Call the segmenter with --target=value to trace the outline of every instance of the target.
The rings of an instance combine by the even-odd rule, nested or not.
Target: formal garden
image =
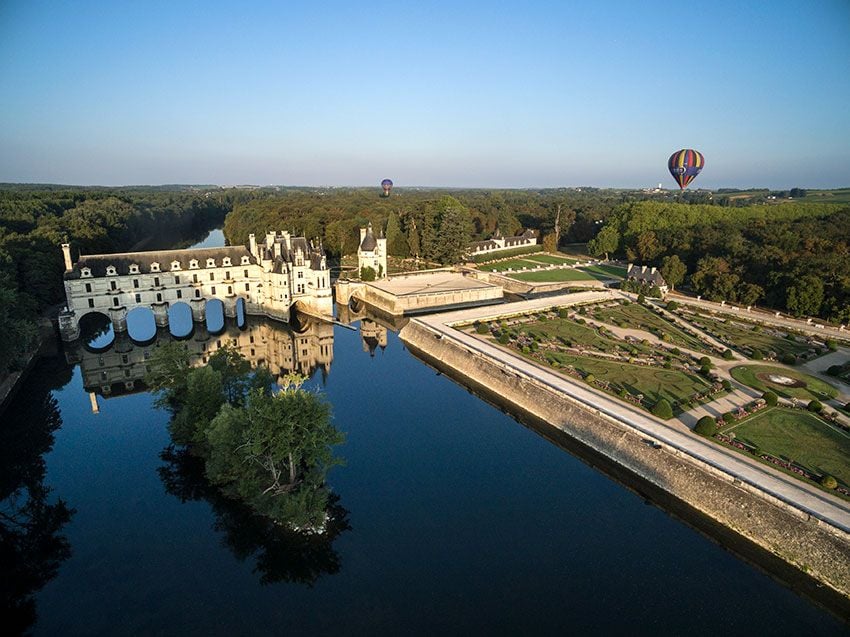
[[[716,431],[711,435],[711,428],[703,432],[713,436],[718,441],[761,460],[797,477],[817,484],[828,490],[833,490],[845,497],[850,497],[850,430],[805,407],[766,406],[763,401],[758,401],[734,414],[730,413],[719,419],[714,426]]]
[[[814,400],[826,400],[834,398],[838,395],[837,390],[827,383],[815,377],[790,368],[765,365],[748,365],[735,366],[730,370],[731,376],[739,382],[759,391],[771,391],[782,397],[807,402]]]
[[[736,318],[714,315],[679,306],[675,311],[678,315],[706,333],[750,358],[757,360],[778,360],[788,364],[795,364],[798,359],[807,360],[825,353],[836,346],[833,342],[827,343],[802,334],[797,334],[774,327],[766,326]]]

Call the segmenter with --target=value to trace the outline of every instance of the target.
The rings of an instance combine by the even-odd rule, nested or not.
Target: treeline
[[[592,254],[613,253],[636,263],[659,266],[668,283],[689,285],[693,292],[712,300],[724,300],[748,305],[758,303],[799,316],[815,316],[842,323],[850,322],[850,205],[789,203],[738,208],[673,204],[636,203],[625,205],[614,214],[587,247]]]
[[[401,257],[418,256],[432,261],[449,262],[457,255],[455,247],[442,247],[447,235],[453,240],[460,225],[464,241],[490,238],[497,228],[506,237],[529,227],[544,236],[554,234],[557,226],[559,242],[584,242],[593,237],[599,225],[623,202],[647,196],[637,191],[602,190],[593,188],[528,190],[460,190],[396,189],[389,198],[380,197],[375,189],[337,189],[328,190],[309,189],[285,189],[262,198],[235,205],[225,224],[225,235],[231,244],[245,243],[250,232],[260,236],[270,229],[288,230],[310,238],[319,238],[330,255],[335,257],[356,252],[359,240],[359,228],[371,222],[376,231],[385,230],[390,254]]]
[[[245,192],[216,190],[203,192],[193,190],[78,188],[21,186],[0,186],[0,375],[16,365],[17,357],[31,346],[36,336],[35,319],[45,308],[62,301],[64,293],[62,284],[63,260],[60,243],[71,242],[74,255],[128,250],[145,238],[168,237],[175,240],[221,223],[235,202],[254,195]]]

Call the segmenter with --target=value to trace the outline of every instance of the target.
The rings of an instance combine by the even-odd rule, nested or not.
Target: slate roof
[[[360,250],[366,252],[374,251],[377,247],[377,241],[375,237],[370,223],[367,227],[366,232],[362,241],[360,245]]]
[[[106,276],[106,268],[111,265],[115,267],[118,275],[129,275],[130,266],[134,264],[139,266],[139,273],[151,273],[150,264],[158,263],[162,272],[170,272],[172,261],[179,261],[182,270],[189,270],[190,261],[197,258],[199,268],[205,268],[207,259],[214,259],[217,267],[223,267],[223,258],[230,257],[233,266],[240,266],[243,255],[249,257],[251,263],[257,262],[245,246],[222,247],[187,250],[171,250],[91,255],[81,255],[71,271],[64,273],[64,279],[79,279],[83,268],[89,268],[93,277]]]
[[[641,266],[630,264],[627,274],[627,278],[632,279],[660,287],[666,286],[666,282],[660,272],[654,267],[650,268],[646,266]]]

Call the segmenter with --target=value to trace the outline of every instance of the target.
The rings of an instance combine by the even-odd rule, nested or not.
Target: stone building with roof
[[[249,246],[89,255],[81,255],[74,263],[69,243],[62,245],[65,264],[64,283],[67,308],[59,315],[60,331],[64,340],[73,340],[79,336],[79,320],[87,314],[97,312],[107,315],[118,333],[126,330],[126,315],[137,307],[151,308],[158,327],[168,325],[168,306],[181,302],[190,306],[194,321],[204,321],[206,301],[216,299],[223,301],[225,316],[235,317],[240,298],[246,313],[288,321],[291,309],[296,303],[316,313],[332,316],[333,303],[330,273],[321,244],[284,232],[267,232],[263,241],[258,243],[254,234],[249,236]]]
[[[538,242],[536,231],[529,229],[524,231],[522,234],[510,237],[504,237],[497,228],[492,238],[488,240],[473,242],[469,245],[467,252],[469,256],[491,253],[522,247],[536,245]]]
[[[657,286],[663,295],[668,292],[668,287],[665,280],[659,271],[654,267],[649,267],[645,265],[641,266],[629,263],[628,266],[626,279],[650,286]]]
[[[372,268],[375,272],[376,278],[384,278],[387,274],[387,242],[382,231],[380,236],[376,237],[373,231],[371,221],[366,228],[360,228],[360,243],[358,247],[358,272],[361,272],[364,267]]]

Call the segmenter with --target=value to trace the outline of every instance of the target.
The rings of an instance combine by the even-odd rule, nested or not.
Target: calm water
[[[122,348],[130,363],[116,369],[132,381],[143,364],[144,347],[120,339],[104,354],[80,349],[70,354],[75,366],[61,359],[43,362],[3,419],[3,433],[38,431],[31,440],[13,436],[3,449],[25,449],[4,461],[3,476],[7,483],[20,471],[27,485],[38,481],[43,457],[43,482],[76,513],[52,535],[67,538],[71,556],[55,560],[56,574],[35,595],[35,634],[311,634],[672,634],[847,634],[845,625],[678,521],[435,372],[407,353],[396,335],[367,320],[360,332],[309,324],[298,335],[277,324],[250,320],[245,332],[230,326],[219,336],[199,330],[185,343],[202,348],[233,337],[257,360],[312,372],[309,387],[324,393],[333,406],[336,424],[348,438],[337,451],[346,464],[331,471],[328,482],[338,498],[333,539],[280,540],[276,532],[210,491],[184,461],[160,456],[168,448],[167,413],[154,407],[152,395],[137,389],[96,399],[100,413],[93,413],[88,389],[98,382],[99,358]]]

